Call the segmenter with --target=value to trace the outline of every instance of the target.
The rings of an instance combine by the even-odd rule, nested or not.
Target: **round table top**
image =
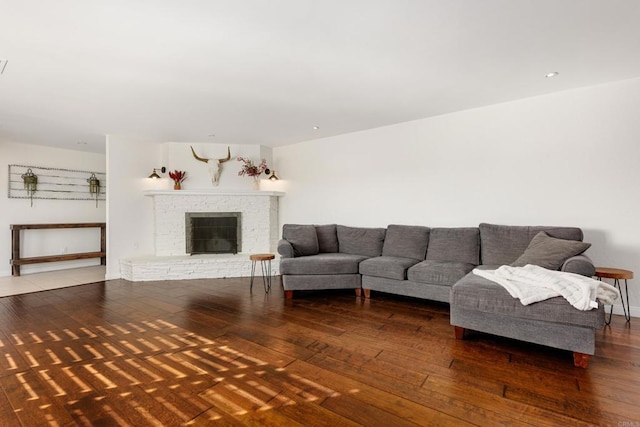
[[[275,254],[268,253],[265,253],[261,254],[254,254],[250,255],[250,260],[253,261],[262,261],[271,260],[275,258]]]
[[[614,268],[602,267],[596,267],[596,271],[595,276],[600,278],[623,279],[633,279],[633,272],[628,270]]]

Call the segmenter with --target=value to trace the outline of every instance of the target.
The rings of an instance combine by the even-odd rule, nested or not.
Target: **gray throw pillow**
[[[315,255],[319,253],[319,249],[318,240],[315,227],[312,225],[305,225],[285,224],[283,227],[283,239],[287,240],[292,245],[295,256],[304,256]]]
[[[552,270],[558,270],[566,260],[587,250],[592,244],[578,241],[561,239],[550,237],[546,232],[541,231],[532,239],[524,253],[514,262],[510,265],[518,267],[531,264]]]

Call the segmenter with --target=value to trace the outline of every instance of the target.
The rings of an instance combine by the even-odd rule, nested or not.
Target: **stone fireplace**
[[[173,191],[151,191],[144,193],[153,199],[154,215],[154,232],[155,254],[151,256],[131,258],[121,260],[121,274],[124,279],[135,281],[233,277],[245,277],[250,275],[250,266],[249,255],[253,253],[275,253],[279,236],[278,211],[278,199],[285,193],[269,191],[223,192],[208,190],[175,190]],[[229,213],[237,214],[240,220],[237,226],[238,241],[237,254],[230,250],[217,250],[228,245],[216,237],[217,243],[205,238],[206,243],[198,243],[205,247],[214,248],[212,253],[202,253],[198,250],[189,252],[187,248],[187,214],[197,218],[228,216]],[[278,257],[272,264],[272,273],[277,275],[279,262]]]

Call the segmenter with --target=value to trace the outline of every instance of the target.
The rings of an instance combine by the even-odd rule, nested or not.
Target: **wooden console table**
[[[73,260],[95,258],[101,258],[101,265],[106,265],[106,223],[62,223],[60,224],[11,224],[10,226],[12,237],[12,258],[10,262],[12,266],[12,276],[20,276],[20,265]],[[100,252],[90,252],[42,256],[34,257],[21,258],[20,253],[20,240],[21,230],[46,229],[86,228],[98,228],[98,226],[101,230]]]

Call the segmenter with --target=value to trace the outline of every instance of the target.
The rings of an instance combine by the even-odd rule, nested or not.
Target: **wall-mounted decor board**
[[[8,198],[29,199],[74,200],[106,200],[106,176],[105,172],[76,170],[56,168],[20,165],[8,165]],[[29,170],[37,177],[37,188],[31,197],[25,187],[23,176],[27,174]],[[100,183],[99,193],[91,195],[89,182],[93,172]]]

